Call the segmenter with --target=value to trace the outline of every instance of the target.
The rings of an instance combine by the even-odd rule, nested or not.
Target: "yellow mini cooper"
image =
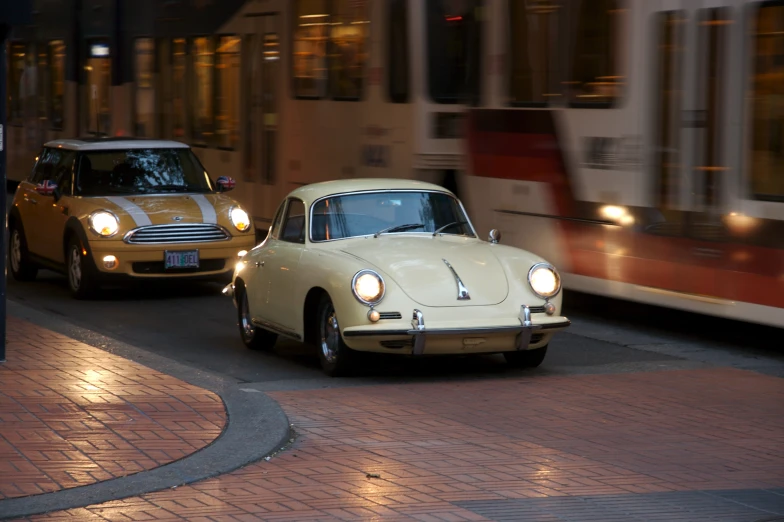
[[[119,138],[53,140],[45,144],[28,179],[19,184],[9,215],[9,267],[13,278],[22,281],[34,279],[39,268],[45,267],[66,273],[70,289],[76,298],[87,298],[103,283],[155,278],[194,278],[220,280],[230,278],[238,258],[255,245],[252,221],[240,205],[224,193],[234,187],[234,180],[224,175],[213,181],[188,145],[172,141]]]

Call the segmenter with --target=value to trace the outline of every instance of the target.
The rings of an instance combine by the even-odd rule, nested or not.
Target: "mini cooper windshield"
[[[170,149],[139,149],[108,151],[93,151],[81,153],[77,163],[77,171],[75,183],[75,194],[86,196],[104,196],[118,194],[152,194],[186,192],[208,193],[214,190],[213,184],[202,166],[191,150],[184,148]]]
[[[311,241],[325,241],[360,236],[399,233],[422,233],[469,236],[474,238],[474,233],[458,201],[453,197],[444,193],[421,191],[386,191],[338,195],[319,200],[312,206]]]

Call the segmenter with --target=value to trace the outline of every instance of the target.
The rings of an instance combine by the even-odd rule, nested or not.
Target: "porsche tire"
[[[278,335],[253,325],[249,307],[249,303],[246,291],[244,287],[239,287],[238,304],[237,308],[238,312],[238,323],[241,339],[247,348],[256,351],[268,351],[272,349],[276,343]]]
[[[536,349],[510,352],[504,352],[503,354],[508,365],[515,368],[534,368],[540,366],[545,358],[548,346],[547,345]]]
[[[35,279],[38,271],[38,267],[30,261],[25,234],[22,225],[17,222],[12,222],[9,232],[9,246],[8,253],[9,257],[8,262],[10,271],[13,278],[18,281],[31,281]]]
[[[349,374],[353,368],[356,357],[356,353],[345,344],[341,335],[337,315],[331,300],[328,295],[324,294],[321,299],[318,310],[318,334],[317,343],[318,355],[323,371],[329,376],[334,377],[343,376]]]

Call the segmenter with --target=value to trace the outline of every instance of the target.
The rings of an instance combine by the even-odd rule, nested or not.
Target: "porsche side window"
[[[271,227],[271,234],[270,232],[272,238],[278,239],[280,233],[280,229],[284,210],[285,206],[285,200],[279,207],[276,214]]]
[[[305,207],[302,201],[295,199],[291,199],[288,206],[281,236],[282,241],[298,243],[304,243],[305,233]]]

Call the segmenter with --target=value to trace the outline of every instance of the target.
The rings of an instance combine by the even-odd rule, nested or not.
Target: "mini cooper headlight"
[[[109,237],[117,233],[119,226],[119,221],[115,215],[107,211],[98,211],[91,214],[88,219],[90,227],[94,232],[103,237]]]
[[[248,214],[244,210],[239,207],[233,207],[230,211],[229,216],[232,223],[238,231],[244,232],[250,228],[250,219]]]
[[[528,277],[529,284],[536,295],[546,299],[557,295],[561,288],[560,277],[554,267],[547,263],[537,263],[529,270]]]
[[[361,270],[353,277],[352,284],[352,289],[355,296],[362,303],[368,305],[373,305],[381,301],[385,293],[385,286],[382,276],[371,270]]]

